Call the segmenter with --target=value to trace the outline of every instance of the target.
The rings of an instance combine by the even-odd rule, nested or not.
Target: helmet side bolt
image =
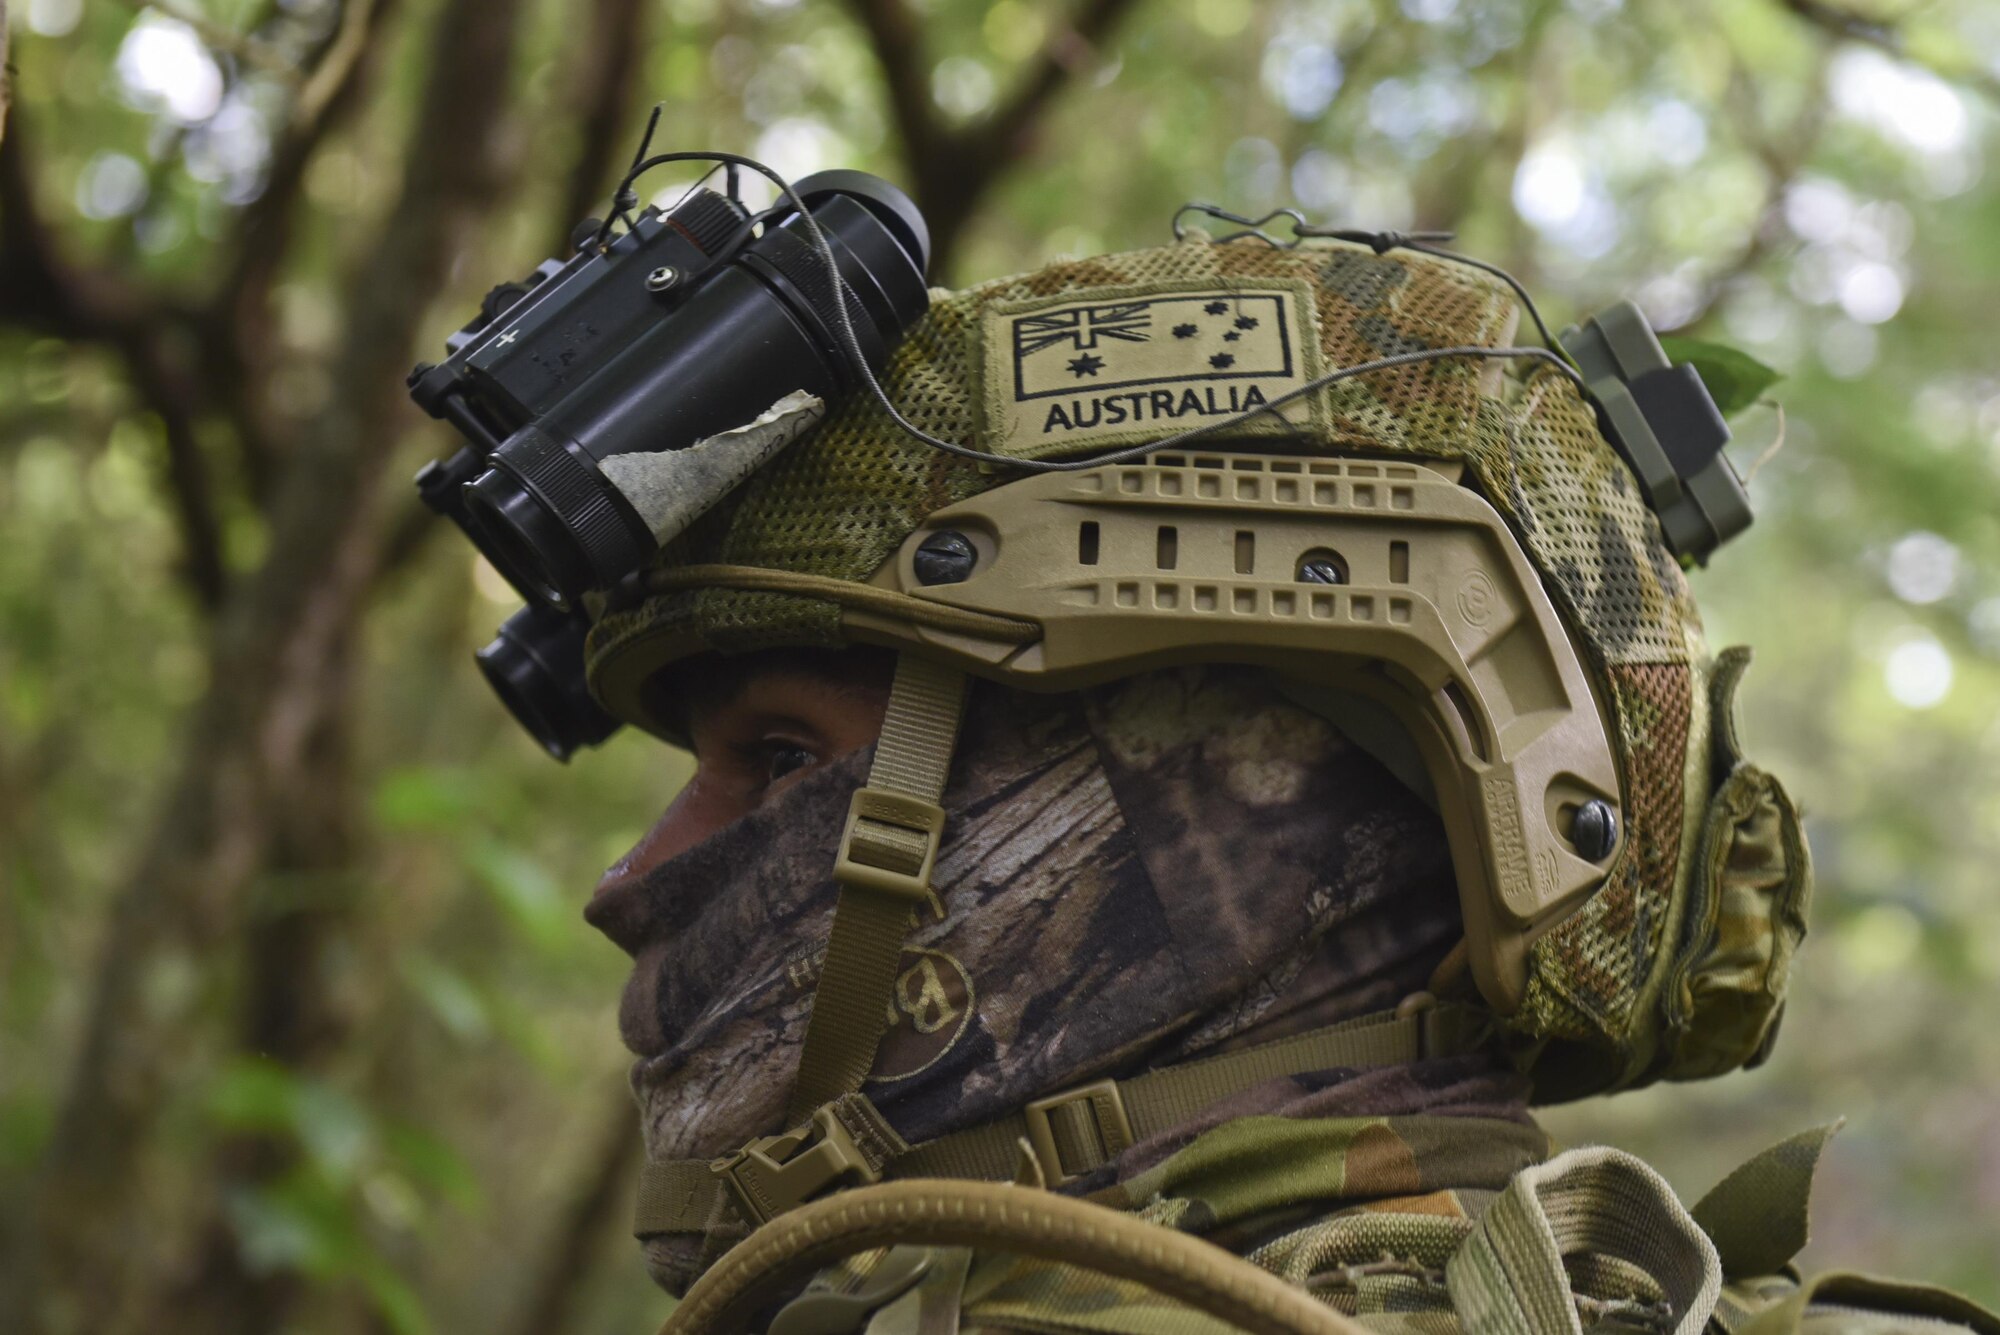
[[[957,531],[945,530],[930,535],[919,546],[913,557],[914,573],[921,584],[929,586],[962,582],[970,577],[977,560],[977,553],[967,538]]]
[[[1330,555],[1309,554],[1298,566],[1297,582],[1334,585],[1347,583],[1347,573],[1338,559]]]
[[[1609,804],[1601,799],[1593,799],[1579,806],[1572,819],[1569,839],[1578,853],[1588,861],[1600,862],[1612,852],[1617,836],[1617,822],[1615,813]]]
[[[680,276],[677,269],[671,266],[660,266],[649,272],[645,281],[648,290],[656,293],[668,290],[678,282]]]

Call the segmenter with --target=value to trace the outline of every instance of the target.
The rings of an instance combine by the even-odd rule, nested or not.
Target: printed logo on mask
[[[1073,452],[1078,446],[1098,447],[1152,440],[1235,416],[1297,389],[1318,373],[1317,325],[1310,290],[1302,283],[1272,281],[1223,287],[1207,283],[1095,290],[1088,297],[993,304],[983,315],[986,445],[995,453],[1031,457]],[[1228,434],[1290,434],[1314,421],[1315,406],[1305,397],[1230,428]]]
[[[888,1007],[887,1024],[869,1080],[876,1084],[903,1079],[927,1069],[947,1054],[967,1031],[977,1002],[970,975],[961,962],[947,952],[926,948],[907,948],[900,957],[901,969]],[[797,993],[810,993],[816,986],[824,959],[823,951],[788,966],[788,982]]]
[[[973,984],[962,963],[946,952],[928,949],[906,949],[901,958],[902,967],[889,1007],[888,1022],[869,1081],[879,1083],[907,1078],[931,1066],[949,1052],[969,1026],[975,1003]]]

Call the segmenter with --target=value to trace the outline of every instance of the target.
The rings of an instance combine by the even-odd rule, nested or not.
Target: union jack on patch
[[[1062,310],[1043,315],[1022,316],[1013,323],[1016,357],[1024,357],[1064,342],[1080,351],[1096,348],[1098,337],[1129,342],[1145,342],[1150,340],[1150,300]]]

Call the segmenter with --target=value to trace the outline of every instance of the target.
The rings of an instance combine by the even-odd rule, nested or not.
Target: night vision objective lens
[[[587,628],[579,616],[532,604],[503,622],[494,639],[474,656],[492,688],[515,719],[555,758],[566,762],[577,750],[602,743],[621,725],[591,697],[584,680],[584,642]]]

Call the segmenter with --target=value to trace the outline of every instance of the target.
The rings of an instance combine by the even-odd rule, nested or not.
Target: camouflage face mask
[[[906,946],[891,1025],[864,1094],[913,1143],[983,1122],[1076,1083],[1387,1009],[1420,987],[1459,935],[1458,908],[1442,831],[1434,814],[1324,721],[1285,701],[1268,679],[1248,670],[1217,667],[1153,673],[1073,696],[1037,697],[985,687],[974,692],[946,804],[949,835],[936,869],[937,896]],[[621,1015],[650,1158],[711,1157],[781,1128],[834,898],[833,843],[869,760],[863,753],[836,764],[591,909],[590,918],[636,958]],[[1466,1098],[1457,1074],[1349,1096],[1347,1113],[1414,1113]],[[737,1234],[653,1239],[647,1252],[657,1280],[678,1292]],[[1497,1076],[1471,1098],[1516,1107],[1523,1091]],[[1289,1086],[1240,1111],[1288,1111]],[[1144,1142],[1127,1152],[1134,1165],[1159,1157],[1161,1146]],[[1311,1115],[1329,1115],[1323,1080],[1313,1085]]]

